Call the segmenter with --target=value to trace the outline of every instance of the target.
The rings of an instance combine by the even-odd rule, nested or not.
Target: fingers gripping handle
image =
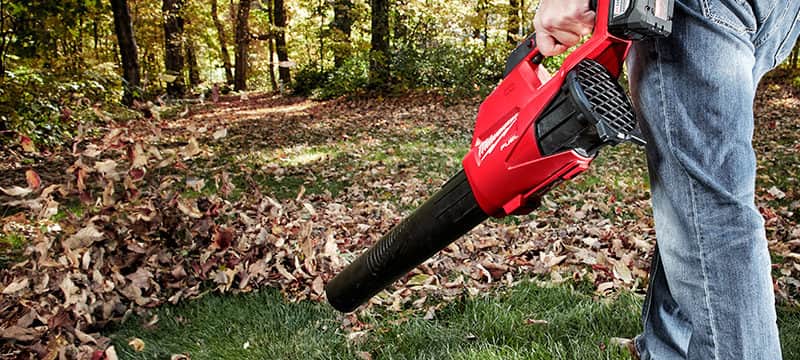
[[[506,77],[513,69],[517,65],[525,59],[530,59],[532,64],[539,65],[544,61],[545,56],[541,54],[536,44],[536,33],[534,32],[526,38],[523,42],[519,44],[507,59],[506,65],[503,77]],[[596,12],[598,4],[598,0],[589,0],[589,9]]]

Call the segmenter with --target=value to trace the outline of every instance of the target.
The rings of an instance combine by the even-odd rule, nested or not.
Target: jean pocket
[[[800,10],[796,13],[798,14],[790,15],[793,20],[791,24],[787,24],[785,27],[789,29],[785,37],[780,44],[774,58],[774,62],[773,66],[776,66],[785,60],[789,55],[793,49],[798,37],[798,33],[800,32],[800,27],[798,27],[798,22],[800,22]]]
[[[703,15],[711,21],[734,32],[742,34],[752,34],[756,32],[758,23],[750,1],[746,0],[700,0]]]

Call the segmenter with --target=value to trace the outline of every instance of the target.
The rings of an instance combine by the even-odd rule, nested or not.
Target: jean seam
[[[652,272],[651,278],[649,279],[648,290],[650,296],[647,296],[647,300],[645,304],[643,315],[644,315],[643,322],[643,333],[647,332],[646,331],[646,326],[644,326],[650,322],[650,316],[653,304],[653,297],[652,293],[654,288],[653,285],[653,281],[657,276],[659,271],[658,266],[654,261],[652,265],[656,267]],[[658,253],[658,248],[656,244],[653,256],[657,257],[657,261],[660,262],[661,261],[660,256]]]
[[[758,29],[747,26],[743,24],[739,26],[726,19],[719,17],[714,11],[709,0],[701,0],[701,4],[703,15],[709,20],[713,22],[718,25],[728,28],[728,29],[741,35],[746,34],[751,34],[755,33]]]
[[[797,25],[800,20],[800,12],[799,10],[795,16],[794,15],[794,20],[786,36],[781,42],[777,49],[776,53],[773,57],[773,62],[772,67],[775,67],[778,63],[778,61],[782,56],[783,51],[786,44],[792,36]]]
[[[718,352],[717,340],[714,325],[714,314],[711,303],[707,268],[706,265],[706,254],[703,247],[704,242],[704,238],[702,230],[698,220],[697,202],[694,182],[683,165],[680,165],[687,179],[689,187],[689,193],[691,201],[692,209],[691,215],[698,247],[700,252],[701,271],[703,279],[704,301],[705,302],[713,349],[714,359],[720,359]]]
[[[684,164],[680,161],[676,161],[687,181],[689,186],[689,194],[691,201],[692,211],[690,215],[692,219],[692,224],[694,227],[695,236],[698,240],[698,247],[700,250],[701,271],[703,278],[704,301],[706,305],[706,309],[709,319],[714,357],[714,359],[719,359],[717,341],[713,325],[713,312],[711,308],[708,287],[708,277],[705,264],[705,256],[702,246],[702,233],[697,218],[697,207],[693,182]],[[667,110],[668,105],[664,89],[663,78],[663,66],[660,48],[660,41],[657,41],[655,48],[657,55],[656,63],[659,71],[659,90],[661,95],[662,107],[662,112],[664,117],[667,143],[672,156],[678,159],[673,140],[673,135],[670,118],[669,113]]]

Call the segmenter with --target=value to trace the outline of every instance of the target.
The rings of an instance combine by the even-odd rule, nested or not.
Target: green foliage
[[[485,48],[480,42],[468,40],[464,43],[445,43],[434,46],[417,48],[413,46],[397,49],[391,58],[392,80],[391,89],[396,90],[404,90],[425,88],[438,90],[446,94],[459,97],[488,93],[501,78],[508,46],[503,42],[491,43]],[[362,51],[347,59],[341,67],[321,71],[317,65],[306,66],[297,73],[293,89],[296,93],[326,99],[354,93],[365,89],[368,85],[368,72],[369,64],[367,51]]]
[[[19,259],[22,254],[23,250],[28,243],[28,241],[25,236],[14,232],[10,232],[8,233],[0,233],[0,269],[6,268],[9,264],[13,264]]]
[[[353,56],[347,59],[341,67],[322,71],[315,65],[307,66],[299,70],[294,79],[294,88],[295,93],[314,97],[320,99],[328,99],[355,93],[365,88],[368,83],[368,73],[369,63],[365,53],[361,53],[360,56]]]
[[[60,74],[20,65],[11,70],[7,70],[4,77],[0,82],[0,126],[4,128],[30,137],[34,142],[51,145],[56,144],[71,136],[75,127],[82,122],[96,120],[97,116],[93,107],[98,102],[113,103],[119,89],[118,77],[115,73],[113,64],[105,63],[72,75]]]
[[[509,49],[505,42],[494,42],[485,47],[479,41],[467,40],[460,42],[448,42],[418,49],[410,46],[399,50],[393,57],[393,74],[402,88],[432,88],[441,90],[448,94],[458,96],[469,96],[477,93],[484,94],[493,87],[501,78],[504,66],[505,56]]]

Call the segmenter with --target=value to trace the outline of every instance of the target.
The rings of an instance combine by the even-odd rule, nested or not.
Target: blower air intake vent
[[[617,132],[630,135],[636,128],[636,120],[627,96],[620,85],[602,65],[592,60],[585,60],[578,64],[577,71],[577,80],[590,104],[590,109],[596,113],[598,119]]]
[[[643,144],[636,125],[636,119],[629,100],[623,89],[605,67],[593,60],[587,59],[578,64],[567,76],[560,91],[536,121],[536,132],[541,154],[545,156],[568,150],[575,150],[587,155],[594,155],[599,148],[605,145],[615,145],[624,141],[632,141]]]

